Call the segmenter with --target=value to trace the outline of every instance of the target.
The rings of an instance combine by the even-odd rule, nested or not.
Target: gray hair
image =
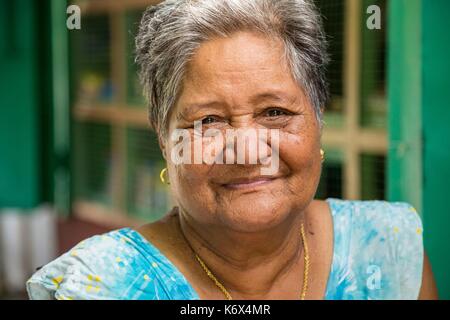
[[[187,63],[202,43],[214,37],[227,37],[238,31],[254,31],[281,39],[284,43],[286,57],[294,79],[301,85],[315,110],[317,118],[321,121],[323,109],[328,97],[328,87],[325,75],[328,58],[321,17],[311,0],[166,0],[155,6],[149,7],[142,17],[136,39],[136,62],[139,67],[139,74],[149,105],[149,119],[154,130],[163,135],[167,133],[168,119],[171,109],[175,104],[180,92]]]

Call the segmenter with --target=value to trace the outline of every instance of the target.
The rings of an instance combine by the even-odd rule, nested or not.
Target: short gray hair
[[[318,119],[322,120],[322,112],[328,97],[328,86],[325,75],[328,58],[326,50],[326,40],[322,27],[322,19],[312,1],[308,0],[166,0],[157,5],[149,7],[142,16],[136,41],[136,62],[139,67],[139,74],[149,105],[149,119],[154,130],[160,134],[167,134],[168,119],[171,109],[175,104],[180,93],[187,63],[202,43],[214,37],[227,37],[238,31],[254,31],[281,39],[284,43],[286,56],[294,79],[301,85],[315,110]]]

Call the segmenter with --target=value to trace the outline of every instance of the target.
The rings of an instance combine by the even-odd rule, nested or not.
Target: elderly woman
[[[326,48],[320,17],[310,0],[168,0],[148,9],[143,16],[137,38],[137,61],[150,108],[150,121],[158,136],[167,167],[161,174],[162,180],[169,185],[176,205],[163,219],[136,229],[126,228],[87,239],[37,272],[26,284],[30,298],[35,299],[401,299],[436,298],[436,291],[430,266],[423,249],[421,220],[409,204],[374,201],[313,200],[319,181],[324,154],[321,148],[322,115],[327,96],[327,86],[324,74],[327,59]],[[238,146],[223,141],[223,137],[238,130],[257,132]],[[258,160],[249,162],[256,149],[250,147],[252,140],[258,142]],[[203,152],[209,149],[215,161],[205,161]],[[231,161],[239,152],[244,154],[242,162]],[[180,150],[180,137],[194,144],[183,142]],[[271,170],[261,170],[274,163]],[[226,161],[217,161],[221,154]]]

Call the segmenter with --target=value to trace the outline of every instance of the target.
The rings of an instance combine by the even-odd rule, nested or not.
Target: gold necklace
[[[305,265],[304,269],[303,286],[302,291],[300,297],[301,300],[305,300],[306,295],[307,293],[308,285],[309,265],[310,263],[308,247],[306,240],[303,222],[301,225],[301,234],[304,250],[304,265]],[[226,289],[212,273],[205,264],[199,256],[195,254],[197,260],[207,275],[222,292],[225,296],[227,300],[232,300],[232,297]]]

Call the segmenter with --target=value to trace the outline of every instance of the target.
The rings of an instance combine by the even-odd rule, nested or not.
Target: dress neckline
[[[153,256],[157,255],[159,260],[164,262],[166,268],[170,268],[172,275],[180,279],[184,282],[184,284],[190,288],[190,294],[192,299],[196,300],[200,300],[199,294],[196,291],[188,281],[182,272],[176,267],[172,261],[163,254],[162,254],[160,250],[148,240],[139,232],[134,229],[130,228],[123,228],[122,231],[124,231],[130,235],[134,238],[136,238],[143,244],[145,251]],[[336,270],[336,260],[337,250],[336,246],[337,242],[337,235],[336,233],[337,229],[335,225],[334,217],[336,212],[334,206],[335,201],[340,201],[333,198],[328,198],[324,200],[329,206],[330,211],[332,219],[333,228],[333,247],[332,260],[330,266],[330,271],[328,275],[327,283],[325,287],[324,300],[329,300],[329,295],[330,289],[329,287],[332,282],[331,279],[333,275],[333,271]]]

